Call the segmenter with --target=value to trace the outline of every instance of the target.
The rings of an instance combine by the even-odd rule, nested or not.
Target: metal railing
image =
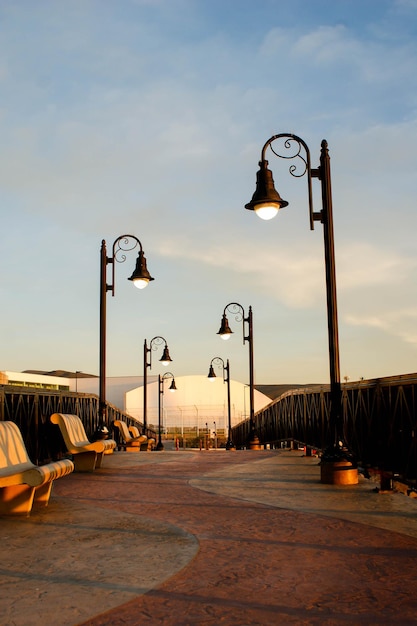
[[[376,468],[396,474],[408,481],[413,482],[417,479],[417,374],[402,375],[342,384],[343,424],[343,436],[362,467]],[[281,447],[281,442],[292,441],[321,450],[331,443],[329,439],[330,387],[317,385],[288,391],[255,414],[255,424],[262,443],[275,447]],[[234,443],[241,447],[246,445],[249,433],[249,420],[245,420],[232,429]]]
[[[94,433],[101,425],[99,417],[99,403],[98,396],[91,394],[85,394],[66,391],[53,391],[7,385],[0,385],[0,421],[12,421],[16,423],[21,431],[29,456],[34,464],[40,464],[61,458],[67,452],[58,427],[50,423],[50,417],[54,412],[78,415],[83,423],[87,435],[90,440],[94,437]],[[112,404],[107,403],[107,427],[112,435],[118,442],[118,434],[117,429],[112,433],[112,424],[114,420],[121,419],[129,425],[135,425],[142,431],[143,424],[120,410]],[[146,433],[148,437],[156,437],[155,430],[147,429]]]

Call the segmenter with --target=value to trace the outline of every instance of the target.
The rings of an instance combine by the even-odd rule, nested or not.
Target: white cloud
[[[415,11],[417,10],[417,0],[394,0],[394,5],[400,9],[404,9],[408,10]]]
[[[199,264],[211,267],[219,267],[233,275],[233,283],[237,282],[251,290],[260,291],[287,306],[297,308],[310,308],[322,298],[324,279],[324,272],[321,256],[310,254],[302,253],[299,247],[280,247],[279,252],[272,247],[266,246],[254,248],[251,242],[244,239],[236,241],[222,241],[214,243],[206,242],[205,246],[201,247],[198,242],[193,242],[184,237],[181,244],[176,237],[175,244],[168,240],[159,241],[158,249],[160,254],[170,258],[175,257],[192,261]]]
[[[382,286],[388,290],[393,284],[404,283],[411,278],[411,272],[417,267],[417,260],[413,258],[405,258],[394,250],[388,250],[378,249],[376,245],[368,242],[349,242],[338,247],[337,255],[338,285],[341,290],[357,290],[363,288],[377,288]]]
[[[352,315],[346,315],[344,320],[348,325],[366,327],[377,329],[396,337],[409,344],[417,348],[417,307],[413,309],[401,309],[393,311],[382,311],[370,317],[366,316]]]
[[[273,28],[266,34],[259,53],[266,58],[277,58],[281,56],[286,63],[290,63],[305,80],[308,89],[312,78],[320,82],[320,77],[316,72],[323,72],[322,79],[328,82],[329,76],[334,75],[340,95],[350,101],[355,99],[362,107],[370,95],[368,90],[396,84],[400,93],[405,91],[403,81],[410,80],[415,83],[415,76],[417,68],[417,44],[411,36],[394,39],[388,49],[384,31],[373,38],[366,36],[343,24],[320,25],[308,31],[298,27],[287,31],[281,28]],[[333,92],[334,82],[323,86],[326,92]],[[395,91],[383,97],[395,98]],[[376,97],[378,93],[371,93],[372,97]]]
[[[348,29],[342,25],[334,26],[321,26],[317,29],[308,33],[301,35],[295,42],[292,48],[293,54],[303,59],[320,64],[329,65],[338,65],[341,61],[352,60],[356,59],[363,51],[362,47],[359,42],[349,35]]]

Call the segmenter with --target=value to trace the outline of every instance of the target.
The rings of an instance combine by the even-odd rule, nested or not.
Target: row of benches
[[[103,456],[112,453],[118,444],[112,438],[89,442],[82,422],[78,416],[74,415],[56,413],[51,416],[51,422],[59,427],[68,452],[73,459],[64,459],[39,466],[33,464],[28,455],[20,430],[14,422],[8,421],[0,422],[0,515],[11,514],[22,514],[29,515],[34,505],[48,506],[53,480],[69,474],[73,471],[92,471],[101,467]],[[145,435],[141,435],[136,427],[128,427],[126,423],[116,419],[114,425],[119,431],[120,446],[129,451],[139,451],[142,445],[148,440],[148,450],[152,449],[154,439],[148,439]]]

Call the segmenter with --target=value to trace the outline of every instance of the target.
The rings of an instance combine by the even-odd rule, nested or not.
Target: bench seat
[[[73,457],[76,472],[93,471],[101,467],[103,455],[108,454],[113,452],[116,446],[116,442],[112,439],[107,439],[91,442],[88,439],[82,421],[78,416],[69,414],[53,413],[50,418],[52,423],[58,425],[64,440],[67,450]]]
[[[20,430],[13,421],[0,422],[0,514],[24,514],[29,515],[34,505],[40,505],[47,506],[49,502],[53,481],[70,473],[74,470],[74,465],[71,460],[66,459],[39,466],[33,464],[29,458]]]
[[[120,444],[126,451],[131,452],[139,452],[141,448],[141,445],[147,441],[147,436],[140,434],[138,429],[136,435],[132,436],[128,426],[124,421],[120,420],[115,420],[113,423],[114,427],[118,429],[119,435]]]
[[[155,439],[152,437],[150,437],[145,440],[144,445],[146,442],[146,447],[147,451],[152,451],[154,447],[155,443]],[[138,428],[135,426],[129,426],[128,428],[130,433],[132,437],[138,437],[140,433],[139,432]]]

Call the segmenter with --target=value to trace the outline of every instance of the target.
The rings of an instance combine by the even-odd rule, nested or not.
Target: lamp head
[[[223,314],[220,330],[218,332],[222,339],[226,340],[230,338],[231,334],[233,334],[233,332],[230,328],[228,322],[228,320],[224,312]]]
[[[215,375],[214,369],[212,365],[210,365],[209,371],[208,378],[210,382],[214,382],[214,381],[216,377],[216,373]]]
[[[269,161],[263,160],[259,162],[260,168],[257,175],[256,189],[250,202],[245,205],[245,209],[254,210],[261,219],[268,220],[273,218],[277,213],[279,209],[288,206],[288,202],[282,199],[276,190],[274,184],[272,173],[267,166]]]
[[[165,366],[167,366],[172,360],[170,356],[168,347],[166,344],[163,351],[163,354],[160,360],[161,363]]]
[[[150,281],[155,280],[151,276],[147,268],[146,259],[142,250],[141,250],[138,255],[136,262],[136,266],[134,271],[132,275],[127,279],[132,281],[137,288],[142,289],[146,287]]]
[[[177,390],[175,382],[175,380],[173,377],[171,384],[169,388],[169,391],[174,392]]]

